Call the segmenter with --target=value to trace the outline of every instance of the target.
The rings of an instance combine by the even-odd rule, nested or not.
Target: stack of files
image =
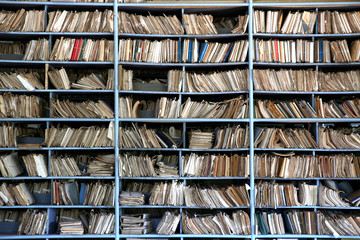
[[[330,41],[326,39],[315,40],[315,62],[331,63],[331,50]]]
[[[360,32],[360,11],[345,12],[331,11],[327,10],[325,11],[319,11],[318,21],[318,33],[323,34],[337,34],[356,33]]]
[[[185,206],[193,206],[209,208],[226,208],[231,207],[250,206],[250,197],[249,192],[246,190],[249,189],[249,185],[246,184],[242,186],[231,186],[223,188],[211,187],[213,188],[202,188],[194,186],[186,186],[184,192]]]
[[[50,55],[49,60],[54,61],[113,61],[114,57],[114,45],[112,40],[102,39],[81,39],[67,38],[61,37],[60,39],[56,39]]]
[[[352,57],[351,61],[354,62],[360,62],[360,40],[355,40],[351,43],[350,48],[351,46],[350,52],[351,50],[351,59]]]
[[[114,206],[115,200],[114,194],[115,192],[115,183],[113,182],[109,183],[105,183],[101,182],[97,181],[99,182],[86,184],[81,182],[81,186],[79,199],[79,203],[84,205],[97,206]]]
[[[255,117],[258,118],[314,118],[318,117],[316,112],[313,108],[310,103],[304,100],[282,101],[275,100],[275,101],[270,100],[266,100],[257,99],[255,102]]]
[[[297,34],[310,34],[314,32],[314,28],[317,17],[317,13],[314,11],[298,11],[294,12],[290,10],[285,18],[282,10],[279,11],[269,10],[265,12],[264,10],[254,10],[254,33],[266,33]]]
[[[144,194],[140,192],[136,192],[122,191],[119,199],[120,205],[129,206],[133,206],[144,205],[145,203],[145,196]]]
[[[170,183],[171,182],[163,182],[155,183],[151,191],[151,195],[149,200],[149,204],[152,205],[165,205],[178,206],[182,206],[184,202],[184,186],[183,182],[178,182],[174,180]]]
[[[258,233],[265,234],[285,234],[285,232],[289,232],[291,234],[316,234],[316,219],[315,212],[307,211],[294,211],[290,210],[283,213],[283,214],[275,212],[256,212],[256,229]]]
[[[81,176],[82,174],[76,161],[74,157],[68,155],[64,155],[56,156],[52,155],[50,159],[50,172],[51,176]]]
[[[150,216],[149,214],[135,215],[127,215],[123,214],[120,218],[120,224],[121,234],[147,234],[151,232],[152,230],[152,221],[150,220]]]
[[[178,165],[176,164],[171,163],[167,163],[164,161],[158,161],[156,164],[158,168],[159,169],[156,169],[157,176],[162,177],[179,177],[179,172]]]
[[[53,202],[54,205],[78,205],[80,204],[79,197],[79,187],[77,183],[78,182],[66,182],[62,183],[58,181],[54,181],[53,184],[53,190],[52,194]]]
[[[318,167],[317,162],[317,158],[313,156],[309,155],[296,155],[293,153],[288,154],[280,153],[275,153],[271,154],[266,153],[254,156],[255,176],[263,178],[265,177],[278,178],[310,178],[317,177],[317,171]]]
[[[114,69],[108,69],[107,71],[107,78],[106,78],[100,74],[91,73],[84,76],[79,79],[75,82],[71,83],[71,87],[75,89],[81,89],[92,90],[96,89],[105,90],[110,90],[114,89]]]
[[[318,91],[319,79],[318,72],[311,69],[305,70],[279,69],[281,70],[269,69],[254,69],[253,73],[254,85],[254,89],[260,91]]]
[[[80,235],[84,234],[84,227],[82,222],[80,221],[61,221],[63,222],[59,222],[60,235]]]
[[[28,175],[28,176],[33,177],[47,177],[48,175],[48,169],[45,155],[41,154],[32,153],[21,157],[25,165]]]
[[[166,39],[158,41],[159,40],[152,41],[148,40],[132,39],[119,39],[119,61],[143,62],[164,63],[175,63],[180,62],[180,51],[181,43],[176,40]]]
[[[107,9],[102,12],[97,10],[93,11],[83,11],[79,12],[75,11],[60,10],[48,12],[48,23],[46,29],[47,32],[113,32],[113,20],[115,13],[111,10]]]
[[[24,55],[25,51],[24,47],[25,43],[24,42],[16,41],[3,41],[1,42],[0,43],[0,55],[4,54],[17,55]]]
[[[213,144],[214,134],[213,132],[195,131],[191,131],[191,134],[189,144],[189,148],[194,149],[208,149],[212,148]]]
[[[356,178],[360,177],[360,157],[355,155],[351,153],[352,154],[347,154],[327,155],[323,155],[317,156],[318,160],[319,170],[319,177],[326,178]]]
[[[205,35],[218,34],[218,32],[213,22],[213,16],[209,14],[183,14],[183,18],[184,26],[186,34],[191,35]]]
[[[96,213],[92,210],[90,213],[89,225],[88,232],[90,234],[109,234],[114,233],[115,223],[115,214],[112,212],[108,212],[100,210],[100,212]]]
[[[241,40],[233,42],[226,43],[214,42],[207,42],[201,43],[196,39],[193,40],[189,39],[185,39],[183,44],[182,55],[182,61],[196,63],[196,62],[203,63],[211,63],[234,62],[243,62],[246,60],[248,52],[248,40]]]
[[[278,184],[278,183],[261,182],[256,184],[255,188],[256,196],[256,205],[259,207],[269,207],[276,208],[279,206],[308,206],[306,205],[315,206],[317,203],[317,186],[304,183],[300,183],[299,190],[293,184],[285,183]]]
[[[256,148],[315,148],[319,148],[315,140],[307,129],[301,128],[290,128],[280,129],[282,128],[255,127],[255,144],[254,144]]]
[[[358,98],[346,100],[336,101],[337,100],[332,100],[328,102],[323,102],[323,99],[319,97],[315,97],[317,112],[320,118],[359,118],[360,116],[360,99]]]
[[[220,102],[214,102],[202,100],[201,102],[197,101],[192,101],[190,97],[181,105],[181,109],[180,116],[183,118],[218,118],[233,119],[244,118],[248,117],[248,100],[242,95],[238,96],[240,97],[225,100]]]
[[[9,211],[3,210],[1,210],[0,213],[0,222],[19,222],[20,217],[21,219],[22,212],[18,211],[14,211],[10,210]]]
[[[20,95],[9,93],[0,94],[0,117],[3,118],[39,118],[42,114],[42,100],[40,97],[33,95]]]
[[[20,72],[0,72],[0,88],[3,89],[26,89],[30,91],[32,91],[36,89],[44,89],[44,86],[40,81],[38,77],[38,73],[36,72],[28,72],[30,73]]]
[[[71,88],[71,84],[67,73],[65,69],[62,67],[61,69],[57,69],[53,68],[52,69],[51,71],[48,71],[48,76],[55,89],[65,89],[67,90]]]
[[[173,235],[175,232],[180,221],[181,215],[173,212],[167,212],[169,211],[165,212],[160,221],[156,229],[156,233],[162,235]]]
[[[182,26],[181,22],[176,15],[168,16],[164,14],[163,16],[155,16],[150,14],[147,16],[137,14],[133,14],[120,11],[118,17],[119,33],[146,34],[167,35],[179,35],[184,34],[184,30]]]
[[[331,41],[330,43],[330,47],[332,59],[332,62],[339,63],[345,63],[352,62],[352,58],[348,45],[347,40],[338,40],[334,41]]]
[[[350,71],[326,72],[319,72],[318,80],[319,82],[319,91],[359,91],[360,89],[360,83],[359,79],[360,75],[360,71],[358,70],[348,70]]]
[[[185,71],[179,70],[169,70],[167,75],[168,91],[169,92],[181,92],[183,83],[183,78],[185,74]]]
[[[17,152],[16,152],[9,154],[0,156],[0,172],[2,177],[11,178],[18,176],[24,172],[24,171],[20,163],[20,160]]]
[[[215,92],[238,91],[244,91],[248,90],[248,69],[234,69],[236,70],[220,71],[218,72],[206,73],[186,72],[185,77],[185,90],[188,92]]]
[[[44,61],[49,60],[49,54],[50,50],[49,45],[49,40],[44,38],[36,40],[30,40],[26,47],[23,60],[28,61],[33,61],[31,60],[40,61],[38,60]]]
[[[355,128],[354,130],[347,128],[343,128],[337,129],[321,127],[319,129],[319,144],[320,148],[325,149],[356,149],[360,148],[360,136],[357,130]]]
[[[98,155],[91,160],[87,167],[87,173],[94,177],[101,177],[114,176],[115,164],[115,155],[113,154],[101,154],[103,155]]]
[[[67,100],[62,101],[58,99],[51,99],[51,109],[52,117],[59,118],[102,118],[100,119],[109,118],[114,118],[114,113],[112,109],[106,102],[102,100],[94,101],[88,100],[84,102],[78,102]]]
[[[112,127],[107,127],[95,126],[75,128],[67,127],[57,127],[51,126],[51,128],[46,129],[46,136],[44,144],[48,147],[82,147],[86,148],[99,147],[112,147],[114,144],[113,138]],[[86,138],[82,137],[86,135]]]
[[[213,148],[216,149],[229,149],[244,148],[248,148],[250,144],[249,143],[249,128],[247,125],[244,129],[241,125],[235,125],[231,127],[226,127],[222,129],[218,128],[215,131],[214,136],[215,136]]]
[[[257,62],[265,62],[288,63],[314,63],[314,42],[312,41],[300,39],[294,40],[278,40],[276,39],[272,40],[254,39],[254,53],[253,60]]]
[[[251,234],[250,222],[250,218],[247,212],[240,210],[236,212],[233,212],[231,216],[224,212],[220,212],[214,215],[213,214],[201,215],[197,214],[193,216],[187,213],[182,213],[182,220],[183,232],[186,234],[208,234],[231,235],[247,235]]]
[[[243,15],[239,15],[237,18],[237,23],[231,31],[231,33],[238,34],[244,34],[247,30],[249,18],[249,15],[247,14]],[[220,22],[221,24],[221,21]]]
[[[146,102],[145,100],[133,100],[132,97],[121,97],[119,100],[119,118],[139,118],[139,111],[143,111],[154,112],[154,116],[151,117],[160,118],[178,118],[180,109],[180,101],[175,98],[175,99],[164,97],[159,98],[155,101],[150,100]]]
[[[317,212],[317,228],[318,234],[325,235],[335,235],[333,236],[346,235],[356,236],[360,235],[360,219],[357,214],[349,213],[351,214],[340,212],[333,212],[328,211],[324,212]]]
[[[45,11],[41,10],[30,10],[20,9],[15,12],[11,11],[2,10],[0,13],[0,31],[3,32],[43,32],[45,28]]]
[[[331,188],[320,184],[319,193],[319,204],[320,206],[329,207],[350,207],[350,204],[344,199],[340,196],[340,190],[336,188]]]
[[[35,200],[30,190],[25,183],[12,184],[8,184],[4,181],[0,187],[0,204],[2,205],[13,206],[17,204],[21,205],[22,206],[27,206],[31,205],[35,203]]]
[[[138,127],[137,125],[133,125],[133,127],[125,127],[127,128],[120,127],[119,132],[119,147],[122,148],[175,148],[179,146],[179,145],[169,134],[164,131],[155,129],[147,129],[146,124],[142,127]]]
[[[19,235],[45,235],[47,232],[47,228],[48,216],[46,211],[39,212],[38,210],[32,210],[28,209],[22,216],[19,227],[17,233]]]
[[[29,186],[30,191],[34,194],[49,194],[50,192],[50,188],[51,182],[47,181],[43,182],[38,182],[30,183]]]
[[[235,154],[230,156],[226,155],[211,155],[207,154],[203,155],[200,155],[193,153],[189,155],[182,156],[182,170],[183,176],[196,177],[249,177],[250,173],[250,166],[249,155],[241,155]]]

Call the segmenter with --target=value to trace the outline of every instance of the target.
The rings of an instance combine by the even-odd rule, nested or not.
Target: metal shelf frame
[[[117,19],[119,10],[129,12],[146,9],[167,12],[176,9],[182,16],[188,8],[201,13],[203,8],[211,9],[215,12],[220,9],[238,8],[247,11],[249,18],[248,33],[242,34],[194,35],[158,35],[118,33],[118,22],[114,20],[114,33],[91,33],[83,32],[79,33],[57,32],[0,32],[0,38],[9,39],[32,38],[47,37],[51,42],[62,36],[80,38],[87,37],[114,39],[114,62],[41,61],[0,60],[0,67],[17,67],[42,68],[47,64],[55,67],[76,68],[114,68],[115,76],[114,90],[84,90],[72,89],[68,90],[48,89],[31,91],[14,89],[0,89],[1,93],[7,92],[36,94],[40,93],[49,97],[49,102],[57,94],[96,94],[100,96],[113,96],[115,117],[110,119],[53,118],[49,117],[37,118],[0,118],[0,122],[27,123],[45,123],[48,128],[53,122],[70,123],[86,122],[92,124],[102,124],[114,122],[115,132],[115,147],[99,147],[91,148],[71,147],[63,148],[59,147],[25,148],[0,148],[1,151],[45,151],[49,157],[55,151],[75,153],[78,151],[109,151],[115,153],[115,176],[107,177],[76,176],[72,177],[60,177],[50,176],[45,178],[21,176],[13,178],[6,178],[0,177],[0,181],[23,181],[44,180],[49,181],[73,179],[83,181],[115,181],[115,206],[88,206],[76,205],[72,206],[56,205],[1,206],[0,209],[46,209],[50,210],[63,208],[72,209],[109,209],[115,211],[115,234],[57,235],[53,234],[29,236],[19,235],[0,235],[0,239],[112,239],[141,238],[192,239],[235,239],[292,238],[309,239],[336,238],[330,235],[298,235],[294,234],[276,235],[255,235],[255,212],[261,209],[268,210],[273,208],[267,207],[258,208],[255,204],[255,182],[260,181],[307,181],[316,182],[319,187],[319,182],[328,179],[337,181],[344,180],[360,182],[360,178],[322,178],[318,177],[308,178],[262,178],[254,176],[254,155],[266,152],[288,152],[305,153],[314,155],[324,153],[359,153],[360,149],[263,149],[254,147],[254,127],[258,124],[311,124],[317,127],[322,123],[360,123],[360,119],[356,118],[341,119],[325,118],[271,119],[256,119],[254,111],[254,99],[261,97],[265,98],[269,96],[289,96],[309,98],[313,101],[316,96],[325,96],[360,95],[360,91],[354,92],[292,92],[286,91],[278,92],[256,91],[253,85],[253,68],[311,68],[315,69],[348,68],[360,68],[360,63],[269,63],[253,61],[253,40],[257,38],[266,39],[274,38],[285,39],[317,39],[321,38],[338,39],[360,39],[360,33],[350,34],[271,34],[253,33],[253,9],[336,9],[360,9],[360,2],[333,2],[259,3],[254,0],[246,0],[246,2],[228,3],[119,3],[115,0],[111,3],[36,2],[32,1],[7,1],[1,0],[0,7],[7,9],[33,8],[43,9],[47,12],[59,9],[92,10],[112,9],[115,14],[114,19]],[[193,181],[206,181],[210,180],[223,181],[245,182],[250,185],[250,206],[226,208],[215,208],[210,211],[242,209],[250,213],[252,235],[207,235],[183,234],[180,221],[180,232],[170,236],[153,234],[139,235],[128,235],[120,233],[120,216],[125,209],[172,209],[181,212],[187,209],[209,209],[202,207],[172,206],[156,206],[152,205],[136,206],[119,206],[119,197],[124,181],[165,181],[170,180]],[[169,178],[159,177],[120,177],[118,170],[119,164],[117,160],[119,154],[126,151],[175,153],[180,157],[191,152],[202,153],[247,153],[250,157],[250,177],[186,177],[182,176]],[[188,123],[193,125],[198,124],[215,123],[232,125],[237,124],[248,125],[250,130],[250,148],[230,149],[191,149],[187,148],[185,135],[183,135],[183,146],[179,148],[119,148],[119,125],[132,122],[145,123],[174,123],[182,125],[184,134]],[[185,38],[215,41],[221,39],[249,39],[248,61],[244,62],[208,63],[159,63],[137,62],[120,62],[118,56],[118,41],[123,38],[152,39],[177,39],[181,41]],[[118,86],[118,65],[128,68],[147,69],[180,69],[188,71],[239,68],[248,68],[249,90],[242,91],[202,93],[192,92],[121,91]],[[189,96],[205,97],[217,95],[222,98],[239,95],[246,95],[249,99],[249,118],[243,119],[189,119],[119,118],[119,105],[118,100],[120,96],[145,94],[154,97],[160,96],[177,97],[182,101]],[[277,209],[289,209],[340,210],[354,210],[360,213],[360,207],[282,206]],[[360,239],[360,236],[338,236],[342,238]],[[318,136],[318,130],[314,133]]]

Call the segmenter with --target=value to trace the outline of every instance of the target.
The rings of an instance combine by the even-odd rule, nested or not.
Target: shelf
[[[177,96],[181,95],[186,96],[203,96],[201,95],[208,96],[214,94],[218,95],[243,94],[247,94],[250,92],[248,91],[239,91],[219,92],[170,92],[150,91],[141,91],[125,90],[121,90],[120,89],[119,94],[132,94],[136,95],[139,94],[158,95],[170,95]]]
[[[289,39],[309,38],[321,39],[325,38],[329,39],[336,38],[358,38],[360,37],[360,33],[342,34],[296,34],[284,34],[276,33],[278,34],[264,33],[253,33],[253,37],[256,38],[270,38]]]
[[[249,121],[249,119],[214,119],[194,118],[119,118],[119,121],[124,122],[190,122],[188,123],[197,122],[208,122],[212,123],[213,122],[217,122],[222,123],[220,122],[239,123],[248,123]],[[1,118],[0,120],[1,122]]]
[[[42,239],[46,238],[51,239],[61,239],[59,238],[77,239],[86,238],[84,239],[91,238],[115,238],[115,235],[113,234],[85,234],[83,235],[0,235],[0,239]]]
[[[16,205],[14,206],[1,206],[2,209],[45,209],[60,209],[64,208],[69,209],[104,209],[104,208],[108,209],[112,209],[115,207],[111,206],[97,206],[85,205],[87,206],[81,205],[38,205],[22,206]]]
[[[119,150],[124,151],[135,151],[133,150],[142,151],[174,151],[193,152],[218,152],[220,151],[225,152],[244,151],[248,151],[249,149],[250,148],[245,148],[227,149],[198,149],[180,148],[119,148]]]
[[[320,123],[339,122],[347,122],[351,123],[355,122],[359,122],[360,120],[359,118],[287,118],[271,119],[267,119],[255,118],[254,117],[253,122],[258,123],[256,122],[263,123],[314,123],[318,122]]]
[[[243,37],[248,37],[248,33],[242,34],[231,34],[233,33],[226,34],[222,34],[202,35],[198,35],[182,34],[176,35],[156,34],[136,34],[124,33],[120,33],[118,34],[119,38],[144,38],[148,39],[157,38],[177,38],[188,39],[186,38],[204,39],[208,40],[209,39],[218,39],[229,38],[231,39]]]
[[[18,122],[110,122],[116,120],[113,118],[107,118],[103,119],[99,118],[0,118],[0,123],[1,121]]]
[[[127,180],[152,180],[156,181],[165,180],[205,180],[248,180],[251,178],[247,177],[119,177],[120,179]]]
[[[58,177],[54,176],[42,177],[38,177],[20,176],[16,176],[18,177],[10,178],[0,177],[0,181],[4,181],[6,180],[10,181],[11,180],[73,180],[71,179],[80,180],[114,180],[115,178],[114,176],[110,177],[101,177],[83,176],[74,176]]]
[[[278,94],[285,95],[324,95],[344,95],[360,94],[360,91],[345,92],[304,92],[286,91],[263,91],[255,90],[253,91],[254,95],[280,95]]]
[[[194,68],[197,67],[216,67],[235,66],[248,66],[248,62],[237,62],[213,63],[162,63],[142,62],[127,62],[119,61],[119,65],[122,65],[128,67],[138,67],[142,66],[153,67],[161,66],[159,67],[182,67],[182,66]]]
[[[95,147],[91,148],[77,147],[50,147],[32,148],[18,148],[14,147],[6,148],[2,147],[1,146],[0,151],[13,150],[26,150],[24,151],[33,150],[113,150],[116,148],[112,147]]]

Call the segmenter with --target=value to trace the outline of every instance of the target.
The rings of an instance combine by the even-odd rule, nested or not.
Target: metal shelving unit
[[[21,176],[12,179],[0,177],[0,181],[17,181],[40,180],[48,181],[72,179],[77,180],[98,180],[115,181],[115,206],[74,206],[54,205],[2,206],[1,209],[47,209],[48,213],[53,214],[53,209],[112,209],[115,213],[115,230],[114,234],[57,235],[49,232],[45,235],[26,236],[22,235],[0,235],[0,239],[114,239],[141,238],[198,239],[226,239],[301,238],[311,239],[334,238],[330,235],[299,235],[295,234],[275,235],[255,235],[255,211],[262,209],[266,211],[273,208],[268,207],[258,208],[255,204],[255,183],[260,180],[271,181],[315,181],[318,187],[322,180],[330,179],[335,181],[344,180],[343,178],[263,178],[254,176],[254,155],[266,152],[292,152],[309,154],[314,156],[319,153],[358,153],[360,149],[270,149],[254,148],[254,129],[257,124],[311,124],[317,128],[322,123],[360,123],[360,119],[352,118],[344,119],[338,118],[256,119],[254,113],[254,99],[259,97],[276,96],[284,96],[307,97],[314,103],[315,96],[321,96],[360,95],[360,92],[273,92],[253,90],[253,68],[301,68],[326,69],[347,67],[348,68],[360,68],[360,63],[269,63],[253,61],[253,40],[257,38],[264,39],[276,38],[281,39],[317,39],[321,38],[338,39],[360,38],[360,34],[267,34],[253,33],[253,9],[276,9],[280,8],[289,9],[332,9],[336,8],[347,9],[360,9],[360,3],[354,2],[332,2],[276,3],[259,3],[249,0],[245,3],[138,3],[81,3],[59,2],[0,1],[0,7],[5,8],[18,9],[22,8],[31,9],[43,9],[46,13],[57,9],[94,10],[112,9],[115,14],[114,19],[117,19],[119,11],[134,12],[149,10],[150,11],[164,12],[176,10],[179,15],[183,15],[189,9],[195,12],[202,12],[204,8],[208,12],[215,12],[221,9],[241,9],[249,14],[248,34],[191,35],[159,35],[118,33],[118,23],[114,20],[114,33],[85,33],[23,32],[0,32],[0,38],[9,39],[34,38],[44,37],[49,38],[51,47],[55,39],[62,36],[80,38],[105,38],[114,40],[114,62],[84,62],[0,60],[0,67],[31,67],[44,68],[45,64],[56,67],[75,68],[114,68],[115,76],[115,90],[79,90],[75,89],[65,90],[50,89],[29,91],[23,90],[1,89],[0,92],[25,93],[37,94],[42,93],[48,94],[49,103],[55,94],[71,93],[76,94],[94,94],[113,95],[115,118],[107,119],[53,118],[49,117],[20,119],[16,118],[0,118],[0,122],[27,123],[45,123],[48,128],[53,122],[66,123],[73,123],[86,122],[92,124],[114,122],[115,134],[115,147],[101,147],[87,148],[73,147],[63,148],[57,147],[27,148],[0,148],[1,151],[45,151],[49,157],[55,151],[75,153],[80,150],[100,152],[104,150],[115,154],[116,160],[120,153],[125,151],[174,153],[179,156],[179,163],[183,155],[191,152],[200,153],[248,153],[250,157],[250,177],[182,177],[181,172],[181,162],[179,165],[180,177],[119,177],[118,164],[115,160],[115,176],[109,177],[91,177],[85,176],[63,177],[50,176],[45,178]],[[215,208],[208,211],[244,209],[250,213],[252,235],[205,235],[183,234],[180,221],[180,231],[173,235],[167,236],[154,234],[138,235],[128,235],[120,233],[120,215],[128,209],[170,209],[182,211],[188,209],[209,209],[202,207],[168,206],[145,205],[141,206],[119,206],[119,195],[125,181],[129,180],[140,181],[153,181],[178,180],[185,181],[205,181],[212,180],[221,181],[246,182],[251,186],[250,195],[251,203],[250,207]],[[239,39],[249,39],[248,62],[222,63],[164,63],[160,64],[144,62],[123,62],[118,60],[118,46],[119,38],[146,39],[190,39],[209,40],[213,41],[227,39],[231,41]],[[197,70],[220,70],[224,67],[237,68],[247,68],[249,73],[249,91],[242,91],[197,93],[185,92],[129,91],[120,91],[118,85],[118,68],[119,64],[126,68],[149,69],[155,68],[168,70],[172,68],[192,71]],[[119,97],[130,95],[146,95],[151,97],[162,96],[176,97],[183,101],[185,97],[217,95],[218,97],[241,95],[249,96],[249,118],[243,119],[189,119],[185,118],[167,119],[141,118],[119,118]],[[175,148],[119,148],[119,125],[133,122],[143,123],[178,124],[183,128],[182,135],[183,147]],[[250,147],[235,149],[189,149],[186,144],[186,129],[189,124],[197,124],[201,125],[217,123],[230,126],[235,124],[248,125],[250,130]],[[286,206],[281,206],[277,209],[334,210],[360,210],[360,207],[356,207]],[[338,236],[342,238],[360,239],[360,236]],[[349,181],[360,181],[360,178],[348,178]],[[318,129],[314,134],[318,137]]]

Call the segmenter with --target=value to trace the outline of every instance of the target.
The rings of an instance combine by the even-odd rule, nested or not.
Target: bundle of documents
[[[360,116],[360,100],[359,98],[344,100],[332,100],[328,102],[323,102],[323,99],[319,97],[314,98],[316,102],[316,106],[319,117],[324,118],[359,118]]]
[[[41,10],[30,10],[20,9],[15,12],[11,11],[2,10],[0,13],[0,17],[1,21],[0,26],[0,31],[3,32],[43,32],[45,28],[45,11]]]
[[[40,61],[38,60],[44,61],[49,60],[49,51],[50,53],[49,41],[48,39],[42,38],[43,39],[33,40],[29,41],[29,42],[26,47],[23,60],[28,61],[33,61],[31,60]]]
[[[172,212],[167,212],[169,211],[165,212],[160,221],[156,229],[156,233],[162,235],[170,235],[174,234],[180,221],[180,214],[179,214]]]
[[[35,89],[44,89],[44,86],[39,79],[39,73],[37,72],[31,72],[27,73],[23,72],[0,72],[0,85],[1,89],[26,89],[30,91],[32,91]]]
[[[0,117],[3,118],[37,118],[41,117],[42,113],[42,100],[40,97],[33,95],[20,95],[9,93],[0,94]]]
[[[165,182],[155,183],[152,190],[151,191],[151,195],[149,200],[149,204],[152,205],[167,205],[178,206],[182,206],[184,202],[184,186],[183,182],[178,182],[174,180],[170,183],[171,182]]]
[[[46,211],[39,212],[38,210],[28,210],[22,215],[19,227],[17,233],[19,235],[45,235],[47,232],[47,228],[48,216]]]
[[[90,214],[89,224],[88,233],[91,234],[109,234],[114,233],[115,223],[115,214],[112,212],[101,211],[98,213],[93,212],[95,211],[91,211]]]
[[[61,221],[63,222],[59,222],[60,235],[80,235],[84,234],[84,227],[81,221]]]
[[[319,11],[318,24],[318,33],[323,34],[333,34],[360,33],[360,21],[359,23],[360,15],[359,11],[346,12],[332,11],[327,10],[325,11]]]
[[[81,176],[82,174],[74,157],[68,155],[64,155],[56,156],[52,155],[50,159],[50,172],[51,176]]]
[[[114,206],[115,202],[115,184],[114,182],[108,183],[98,181],[95,183],[89,183],[85,185],[85,183],[81,183],[80,196],[80,203],[81,203],[83,191],[85,193],[83,205],[98,206]],[[85,191],[83,190],[85,187]]]
[[[213,16],[209,14],[183,14],[183,18],[185,30],[186,34],[191,35],[205,35],[218,34],[218,32],[213,22]]]
[[[360,176],[360,157],[355,155],[351,153],[352,154],[323,155],[317,156],[318,160],[319,173],[319,177],[328,178],[356,178]]]
[[[145,196],[144,194],[140,192],[136,192],[122,191],[119,199],[120,205],[129,206],[145,205]]]
[[[0,205],[4,205],[13,206],[17,204],[24,206],[28,206],[34,204],[35,200],[32,194],[32,193],[28,187],[25,183],[11,184],[8,185],[5,181],[0,187]]]
[[[11,178],[18,176],[24,172],[22,166],[21,166],[19,157],[17,152],[16,152],[9,154],[0,156],[0,172],[2,177],[6,177]]]
[[[190,137],[189,144],[189,148],[194,149],[208,149],[212,148],[213,144],[214,134],[213,132],[195,131],[192,131]]]
[[[39,176],[40,177],[47,177],[48,175],[48,169],[45,155],[41,154],[32,153],[24,156],[22,156],[23,161],[25,164],[26,169],[28,174],[28,176],[35,177]]]
[[[277,101],[257,99],[255,102],[255,117],[258,118],[314,118],[318,117],[317,112],[313,108],[310,103],[304,100],[282,101],[277,100]]]
[[[360,136],[357,129],[353,130],[348,128],[344,128],[336,129],[325,127],[320,127],[319,130],[319,144],[320,148],[325,149],[356,149],[360,148]]]
[[[317,228],[318,234],[325,235],[332,235],[336,236],[343,235],[352,235],[350,236],[356,235],[356,236],[360,235],[360,231],[359,227],[360,223],[360,219],[359,216],[353,213],[346,213],[337,211],[335,212],[325,211],[327,212],[317,212]]]
[[[113,154],[103,154],[101,155],[97,155],[96,157],[92,158],[90,162],[87,167],[87,173],[91,176],[97,177],[114,176],[115,164],[115,155]]]
[[[2,123],[0,126],[0,147],[16,147],[17,145],[16,141],[17,133],[19,130],[18,128],[9,123]]]
[[[151,232],[152,230],[152,221],[150,220],[150,216],[149,214],[135,215],[125,215],[123,214],[120,218],[120,225],[121,233],[124,234],[147,234]]]
[[[213,154],[213,155],[206,154],[204,155],[200,155],[193,153],[189,155],[187,154],[182,156],[182,170],[183,176],[198,177],[230,177],[228,176],[237,177],[248,177],[250,173],[250,168],[249,155],[241,155],[235,154],[230,156],[226,155]]]

